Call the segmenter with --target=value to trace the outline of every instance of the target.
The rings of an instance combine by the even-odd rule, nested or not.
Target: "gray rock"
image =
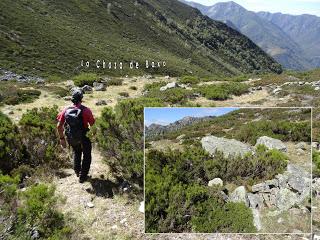
[[[92,92],[93,90],[91,86],[87,85],[86,85],[81,88],[83,92],[84,91],[85,93],[89,92]]]
[[[279,185],[279,183],[277,179],[271,179],[273,180],[269,180],[265,181],[265,184],[269,186],[271,188],[280,186]]]
[[[269,149],[276,149],[283,152],[287,152],[287,148],[285,144],[281,141],[277,139],[272,138],[267,136],[262,136],[264,137],[260,137],[257,141],[256,146],[260,145],[264,145]]]
[[[96,91],[105,91],[106,89],[105,85],[102,83],[94,82],[93,85],[93,89]]]
[[[249,146],[243,143],[233,139],[220,138],[213,136],[207,136],[201,139],[201,141],[202,147],[208,152],[212,155],[214,155],[216,151],[219,151],[223,153],[225,157],[235,156],[239,156],[243,157],[244,155],[248,153],[252,153],[252,149],[251,146]]]
[[[246,204],[246,206],[249,206],[248,197],[247,199],[247,194],[246,190],[244,186],[241,186],[237,188],[231,193],[229,198],[231,202],[242,202]]]
[[[319,197],[320,195],[320,178],[314,178],[312,182],[312,189],[316,196]]]
[[[248,193],[247,196],[249,204],[250,209],[251,208],[253,208],[256,209],[254,208],[261,209],[263,206],[263,197],[262,199],[261,195],[257,194]]]
[[[288,189],[286,188],[282,189],[280,189],[277,195],[276,200],[276,207],[281,211],[290,209],[293,206],[298,202],[298,198],[296,194]]]
[[[215,179],[209,181],[208,185],[209,187],[216,186],[223,186],[223,180],[219,178],[215,178]]]
[[[298,142],[300,143],[296,144],[296,148],[304,150],[307,150],[307,144],[304,142]]]
[[[260,213],[258,209],[250,209],[252,210],[253,220],[254,220],[253,223],[257,230],[258,231],[260,231],[262,229],[261,218]]]
[[[98,100],[96,103],[97,106],[102,106],[107,105],[107,102],[104,100]]]
[[[173,82],[169,83],[166,85],[160,88],[160,91],[166,91],[166,90],[178,87],[177,83],[176,82]]]
[[[281,188],[286,188],[287,186],[288,178],[289,178],[287,174],[279,174],[275,177],[278,181],[278,187]]]
[[[253,185],[252,188],[252,192],[270,192],[271,190],[268,184],[264,183],[258,183],[260,184]]]
[[[62,98],[66,101],[71,101],[72,97],[71,96],[67,96]]]

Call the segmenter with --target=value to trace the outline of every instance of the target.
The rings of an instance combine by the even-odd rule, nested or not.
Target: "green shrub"
[[[243,94],[248,92],[248,85],[241,83],[225,83],[223,84],[217,84],[201,86],[198,89],[201,94],[208,99],[213,100],[224,100],[228,99],[231,95],[239,96]]]
[[[236,131],[232,135],[237,139],[244,142],[247,142],[253,145],[255,144],[257,139],[262,136],[267,136],[279,139],[285,141],[292,141],[299,142],[297,141],[310,142],[311,140],[311,133],[310,129],[311,129],[310,121],[306,122],[300,122],[280,121],[276,121],[260,120],[262,121],[251,122],[245,125],[243,125]]]
[[[179,82],[183,84],[196,84],[200,82],[200,78],[199,77],[191,76],[183,76],[183,77],[179,79]]]
[[[123,97],[129,97],[129,93],[127,92],[120,92],[119,95]]]
[[[31,239],[31,232],[34,230],[38,231],[41,239],[70,239],[72,231],[70,227],[66,225],[65,216],[57,210],[58,198],[54,196],[55,188],[42,184],[34,185],[27,188],[26,192],[18,192],[18,184],[20,180],[19,175],[12,177],[8,175],[2,175],[0,172],[0,200],[2,205],[1,207],[0,216],[2,220],[0,227],[1,236],[5,239]]]
[[[24,147],[21,141],[21,137],[17,127],[7,116],[0,112],[0,167],[0,171],[7,174],[16,167],[17,167],[22,160],[27,157],[26,149]]]
[[[320,152],[314,149],[313,152],[313,166],[314,164],[313,169],[313,177],[319,177],[320,175]]]
[[[121,86],[123,84],[123,80],[119,78],[110,78],[112,79],[108,79],[105,84],[107,86]]]
[[[97,81],[98,79],[98,78],[97,74],[93,73],[81,73],[73,78],[74,84],[77,86],[81,87],[85,85],[93,86],[93,83]]]
[[[123,100],[117,104],[114,110],[108,107],[103,110],[101,116],[97,121],[91,132],[109,165],[114,173],[130,181],[136,182],[142,186],[143,184],[143,128],[144,130],[143,121],[143,111],[145,106],[161,106],[161,103],[152,99],[131,99],[129,100]]]
[[[56,126],[57,124],[56,117],[58,113],[56,106],[49,108],[45,107],[40,109],[35,108],[26,112],[22,117],[19,123],[20,127],[20,131],[22,138],[23,143],[26,147],[28,152],[30,155],[30,159],[27,164],[31,166],[37,166],[45,164],[48,167],[52,169],[56,169],[67,165],[68,161],[68,155],[64,152],[60,146],[56,131]]]
[[[181,152],[175,151],[162,152],[155,150],[147,151],[146,158],[145,198],[146,204],[146,232],[255,232],[251,210],[241,203],[228,203],[224,202],[219,194],[220,189],[207,188],[208,178],[205,171],[205,161],[215,161],[202,148],[192,147]],[[220,161],[215,165],[219,168]],[[221,174],[217,170],[216,174]]]
[[[22,103],[28,103],[32,102],[36,99],[38,99],[41,94],[42,93],[38,90],[32,89],[21,89],[19,86],[12,83],[5,83],[0,86],[0,103],[11,105],[16,105]],[[23,87],[22,83],[21,87]]]

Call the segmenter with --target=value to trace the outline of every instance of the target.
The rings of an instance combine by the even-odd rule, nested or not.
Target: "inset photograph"
[[[307,233],[311,233],[311,181],[312,177],[311,134],[311,108],[216,108],[145,108],[144,112],[145,136],[145,233]]]

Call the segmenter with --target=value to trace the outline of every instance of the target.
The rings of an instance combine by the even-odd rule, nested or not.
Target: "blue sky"
[[[154,123],[163,125],[167,125],[171,123],[181,119],[184,117],[190,116],[194,117],[215,116],[220,116],[230,112],[239,109],[237,108],[145,108],[145,125],[149,126],[150,124]]]
[[[279,12],[297,15],[306,13],[315,15],[320,16],[320,0],[232,0],[241,5],[247,9],[253,11],[268,11],[273,13],[275,12]],[[213,5],[218,2],[226,2],[231,0],[192,0],[207,6]]]

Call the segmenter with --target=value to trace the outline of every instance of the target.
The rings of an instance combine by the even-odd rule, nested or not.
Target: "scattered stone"
[[[215,178],[215,179],[209,181],[208,185],[209,187],[216,186],[223,186],[223,180],[219,178]]]
[[[276,149],[283,152],[287,152],[287,148],[285,144],[281,141],[277,139],[272,138],[267,136],[262,136],[264,137],[260,137],[257,141],[256,146],[260,145],[264,145],[269,149]]]
[[[111,229],[115,230],[119,227],[117,225],[113,225],[111,228]]]
[[[166,85],[160,88],[160,91],[165,91],[169,89],[176,88],[178,86],[176,82],[173,82],[169,83]]]
[[[45,84],[45,80],[43,79],[38,79],[35,83],[39,85],[41,85]]]
[[[232,139],[220,138],[213,136],[207,136],[201,139],[201,141],[202,147],[208,152],[212,155],[213,155],[218,151],[222,152],[223,153],[225,157],[235,156],[239,156],[243,157],[245,154],[250,153],[253,151],[251,147],[239,141]]]
[[[144,213],[145,211],[145,205],[144,201],[141,201],[140,204],[139,208],[139,212]]]
[[[39,239],[40,237],[40,235],[37,229],[36,228],[32,228],[31,233],[31,239]]]
[[[97,106],[100,106],[107,105],[107,102],[104,100],[98,100],[96,103]]]
[[[89,92],[92,92],[93,90],[91,86],[87,85],[86,85],[81,88],[83,92],[84,91],[85,93]]]
[[[94,206],[95,205],[91,202],[87,202],[86,206],[90,208],[93,208]]]
[[[105,91],[106,89],[105,85],[102,83],[94,82],[93,85],[93,89],[96,91]]]
[[[230,201],[233,202],[242,202],[246,204],[246,206],[249,206],[249,202],[248,202],[246,190],[244,186],[241,186],[237,188],[230,194]]]
[[[272,93],[274,94],[278,94],[281,90],[282,92],[282,88],[278,87],[275,89],[274,89]]]
[[[170,79],[170,76],[166,76],[163,78],[167,79]]]
[[[307,150],[307,144],[303,142],[298,142],[300,143],[296,144],[296,146],[298,149]]]

